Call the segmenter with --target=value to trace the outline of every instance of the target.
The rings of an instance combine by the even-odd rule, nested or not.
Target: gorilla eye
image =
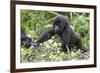
[[[55,25],[60,25],[61,21],[57,21],[56,20]]]

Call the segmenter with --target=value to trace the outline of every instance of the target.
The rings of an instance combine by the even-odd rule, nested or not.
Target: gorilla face
[[[53,27],[56,33],[57,32],[62,32],[68,23],[68,18],[64,16],[57,16],[54,20]]]

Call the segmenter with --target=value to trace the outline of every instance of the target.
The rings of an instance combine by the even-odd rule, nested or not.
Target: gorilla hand
[[[32,41],[31,43],[32,47],[31,45],[30,49],[31,47],[34,52],[37,48],[38,50],[39,45],[40,44],[35,41]]]

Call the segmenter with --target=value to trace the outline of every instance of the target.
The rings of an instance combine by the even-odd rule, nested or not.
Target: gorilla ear
[[[65,26],[69,25],[69,23],[67,20],[65,24],[67,25]]]

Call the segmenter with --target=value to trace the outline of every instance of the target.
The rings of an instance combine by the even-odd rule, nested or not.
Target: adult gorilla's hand
[[[31,45],[30,49],[31,47],[34,52],[37,48],[38,50],[39,45],[40,44],[35,41],[32,41],[31,43],[32,47]]]

